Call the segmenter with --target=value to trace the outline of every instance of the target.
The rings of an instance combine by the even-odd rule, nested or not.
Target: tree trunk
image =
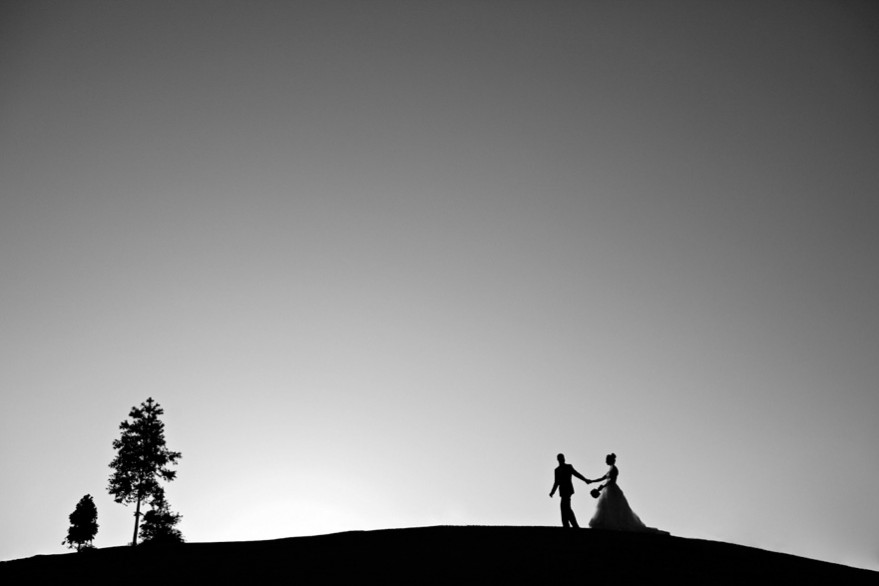
[[[139,522],[141,501],[141,497],[139,495],[137,502],[135,515],[135,522],[133,538],[132,542],[132,546],[136,546],[137,544],[138,531],[139,527]]]

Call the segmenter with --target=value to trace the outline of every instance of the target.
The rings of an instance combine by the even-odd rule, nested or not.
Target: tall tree
[[[98,529],[97,516],[97,510],[95,505],[91,496],[87,494],[80,499],[73,512],[69,516],[70,525],[66,539],[61,543],[68,545],[69,548],[80,551],[84,548],[88,548],[92,547],[91,543],[95,537]]]
[[[164,492],[158,481],[173,481],[177,472],[170,469],[169,465],[176,465],[181,453],[171,451],[166,447],[164,433],[164,424],[159,418],[165,412],[151,397],[139,407],[133,407],[129,414],[130,419],[120,423],[121,437],[113,442],[113,447],[118,453],[109,465],[114,470],[110,477],[108,490],[116,502],[124,504],[136,503],[134,534],[132,544],[137,545],[139,523],[141,515],[141,505],[147,498],[164,501]]]

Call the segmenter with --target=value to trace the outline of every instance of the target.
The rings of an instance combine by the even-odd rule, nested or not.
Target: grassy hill
[[[539,527],[439,526],[435,527],[354,532],[253,542],[191,543],[173,546],[118,547],[0,562],[0,584],[47,583],[130,584],[219,583],[265,583],[296,582],[305,584],[378,583],[439,584],[460,583],[552,583],[611,581],[618,584],[650,584],[658,580],[692,584],[813,583],[879,585],[879,573],[737,545],[661,535]]]

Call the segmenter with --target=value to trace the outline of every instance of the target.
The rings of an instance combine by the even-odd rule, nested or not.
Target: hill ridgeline
[[[0,563],[0,584],[49,583],[125,584],[258,583],[297,582],[307,584],[400,583],[419,584],[502,583],[506,582],[542,584],[610,581],[615,584],[648,584],[671,581],[676,584],[729,584],[780,583],[879,584],[877,572],[731,544],[663,535],[544,527],[442,526],[434,527],[348,532],[328,535],[245,542],[192,543],[164,546],[115,547],[78,553],[39,556]]]

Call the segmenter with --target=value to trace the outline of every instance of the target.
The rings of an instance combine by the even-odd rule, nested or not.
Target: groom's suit
[[[560,463],[554,472],[555,476],[555,482],[551,492],[552,495],[558,488],[561,499],[561,514],[563,527],[570,527],[579,528],[577,521],[571,506],[571,497],[574,493],[572,478],[574,476],[584,481],[588,480],[577,472],[572,465],[565,463]]]

